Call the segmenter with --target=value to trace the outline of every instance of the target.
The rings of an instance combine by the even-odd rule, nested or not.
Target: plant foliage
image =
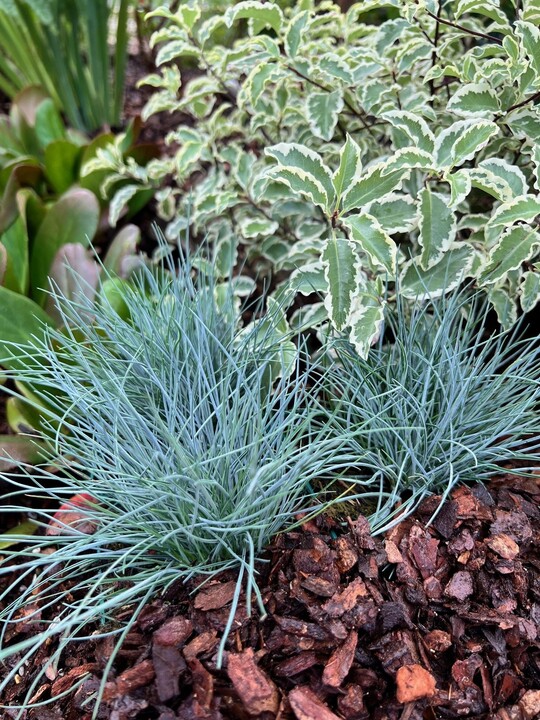
[[[172,174],[177,184],[159,189],[160,215],[169,222],[168,236],[173,242],[185,223],[186,203],[192,203],[192,232],[210,231],[216,245],[230,248],[224,256],[234,261],[239,244],[263,271],[289,271],[289,281],[279,290],[281,303],[299,293],[320,292],[324,302],[310,313],[309,321],[314,328],[328,321],[337,330],[346,329],[358,352],[365,356],[382,325],[388,286],[398,273],[401,291],[407,297],[448,292],[466,277],[484,289],[506,328],[514,322],[520,309],[528,312],[540,299],[538,216],[540,212],[540,85],[538,4],[531,0],[507,14],[496,0],[436,2],[362,0],[343,14],[336,4],[303,0],[284,10],[276,3],[251,0],[235,3],[211,16],[201,15],[198,3],[182,4],[176,12],[162,8],[150,14],[166,21],[153,37],[159,71],[145,79],[156,90],[145,109],[145,117],[164,111],[180,111],[190,118],[167,136],[176,153],[162,165],[163,178]],[[245,28],[231,47],[220,43],[221,28]],[[183,76],[183,66],[197,64],[202,73]]]
[[[462,292],[416,305],[411,312],[404,301],[400,301],[392,312],[387,311],[387,321],[379,340],[364,360],[344,337],[332,341],[333,365],[325,377],[329,413],[339,433],[354,433],[355,428],[363,427],[362,434],[352,435],[351,449],[357,454],[360,475],[380,485],[381,492],[371,522],[373,531],[382,532],[411,512],[428,494],[441,493],[443,501],[456,483],[478,483],[501,471],[501,463],[526,460],[530,467],[540,463],[540,421],[538,413],[540,398],[540,348],[537,341],[518,336],[518,329],[497,334],[487,332],[487,303],[477,295],[471,299],[470,292]]]
[[[15,487],[4,511],[18,513],[29,489],[59,503],[75,496],[86,498],[77,524],[51,509],[38,512],[42,534],[9,536],[9,543],[20,540],[20,548],[5,551],[0,574],[17,577],[2,594],[3,637],[22,612],[30,623],[42,614],[42,632],[0,650],[0,660],[19,652],[18,668],[49,637],[61,638],[51,662],[87,623],[106,619],[108,632],[120,642],[127,628],[114,620],[115,611],[129,602],[135,606],[129,627],[145,601],[180,579],[212,575],[226,568],[240,569],[230,622],[245,578],[248,605],[253,591],[262,605],[256,582],[255,557],[296,512],[313,506],[309,482],[338,472],[351,459],[339,453],[343,441],[311,423],[314,410],[309,404],[308,370],[300,370],[286,337],[290,334],[278,312],[240,328],[233,288],[217,302],[213,276],[194,277],[188,260],[176,278],[161,267],[143,267],[131,285],[124,285],[121,292],[126,312],[122,318],[105,299],[100,304],[62,299],[68,332],[48,330],[46,340],[37,344],[48,363],[41,369],[24,369],[24,350],[19,367],[9,375],[18,381],[36,383],[36,396],[49,407],[43,440],[53,438],[45,464],[28,469],[26,481],[4,478]],[[16,667],[1,680],[0,690],[12,681]],[[48,608],[54,609],[54,621],[46,620]]]

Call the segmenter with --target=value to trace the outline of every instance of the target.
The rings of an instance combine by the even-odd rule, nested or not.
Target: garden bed
[[[540,476],[521,477],[507,473],[485,487],[457,488],[429,527],[425,526],[439,498],[428,499],[415,515],[380,537],[372,538],[362,516],[350,521],[347,533],[327,515],[306,523],[299,530],[278,536],[261,567],[261,589],[269,617],[247,619],[244,600],[240,601],[222,670],[216,670],[215,652],[229,612],[236,577],[225,573],[192,594],[181,583],[145,608],[114,662],[98,717],[119,720],[229,719],[366,720],[405,720],[465,717],[504,720],[533,720],[540,711],[540,555],[539,550]],[[25,714],[26,720],[90,720],[92,700],[113,645],[108,640],[74,646],[57,667],[51,667],[35,695],[40,701],[59,696],[81,682],[74,693]],[[31,667],[5,694],[4,703],[22,700],[34,675]],[[52,650],[44,646],[32,666],[40,667]],[[18,639],[40,628],[20,622]],[[6,710],[6,718],[17,714]]]

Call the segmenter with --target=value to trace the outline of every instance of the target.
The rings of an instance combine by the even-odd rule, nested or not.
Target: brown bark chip
[[[334,651],[324,669],[322,679],[324,684],[335,688],[339,688],[348,674],[352,665],[358,640],[358,633],[352,630],[345,642]]]
[[[181,616],[176,616],[166,621],[154,634],[153,639],[154,645],[182,647],[193,631],[193,627],[192,622]]]
[[[470,573],[466,571],[458,571],[453,575],[444,592],[446,596],[461,601],[472,595],[474,591],[473,581]]]
[[[150,660],[146,660],[125,671],[116,679],[115,683],[117,695],[121,696],[126,695],[141,687],[148,685],[154,678],[155,674],[152,662]]]
[[[297,720],[340,720],[337,715],[330,711],[326,705],[307,687],[297,687],[290,692],[288,696],[289,702]]]
[[[279,707],[279,693],[274,683],[269,680],[264,672],[260,669],[256,663],[253,650],[250,648],[242,653],[237,654],[229,653],[227,672],[248,714],[256,716],[266,712],[276,714]]]
[[[233,598],[236,587],[236,581],[230,581],[225,583],[217,583],[206,586],[196,595],[194,602],[194,607],[200,610],[207,611],[220,609],[226,606]]]
[[[397,672],[396,679],[397,690],[396,695],[397,701],[404,704],[425,698],[434,696],[436,692],[436,682],[434,677],[419,664],[401,666]]]
[[[335,594],[323,605],[323,610],[331,617],[339,617],[353,608],[356,604],[359,598],[364,598],[369,596],[365,582],[360,578],[356,578],[342,591]]]
[[[523,715],[525,720],[532,720],[540,716],[540,690],[528,690],[522,697],[519,702],[519,707]]]
[[[519,545],[508,535],[504,533],[501,533],[490,538],[485,541],[488,547],[504,559],[509,560],[516,558],[520,551]]]

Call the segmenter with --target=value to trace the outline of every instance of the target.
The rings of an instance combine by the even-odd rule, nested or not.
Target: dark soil
[[[278,538],[261,568],[261,586],[268,616],[264,621],[247,617],[244,598],[239,606],[222,670],[216,670],[216,649],[228,615],[235,583],[234,576],[226,573],[191,596],[185,585],[146,606],[113,664],[99,718],[115,720],[295,720],[433,720],[437,718],[469,718],[503,720],[531,720],[540,716],[540,475],[520,478],[508,473],[484,488],[457,488],[430,527],[425,527],[438,500],[433,498],[384,537],[371,538],[365,519],[349,520],[346,532],[332,519],[324,516]],[[95,690],[112,647],[108,641],[75,645],[57,668],[48,668],[47,679],[35,693],[40,700],[57,697],[82,680],[74,694],[22,715],[25,720],[90,720],[91,706],[86,702]],[[1,701],[11,704],[22,698],[34,675],[29,666]],[[52,650],[44,647],[34,667],[40,667]],[[5,719],[17,714],[5,709]]]

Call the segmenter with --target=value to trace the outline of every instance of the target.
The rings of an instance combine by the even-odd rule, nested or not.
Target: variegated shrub
[[[400,290],[407,298],[428,292],[435,297],[469,278],[485,289],[504,326],[511,325],[520,310],[529,311],[540,299],[540,237],[537,220],[540,210],[540,0],[525,0],[516,7],[493,0],[363,0],[344,13],[334,3],[303,0],[284,10],[276,2],[237,2],[209,19],[201,18],[196,3],[183,4],[176,14],[164,9],[153,12],[168,21],[153,37],[160,71],[145,80],[156,89],[144,112],[180,111],[191,118],[167,137],[175,150],[148,180],[159,188],[159,207],[172,241],[189,219],[193,232],[211,234],[217,271],[225,276],[236,263],[239,246],[260,271],[288,271],[288,279],[278,287],[280,302],[292,304],[295,294],[318,293],[321,301],[297,311],[296,323],[314,327],[330,322],[338,330],[347,329],[357,350],[364,355],[380,329],[385,303],[392,300],[398,277]],[[216,41],[222,27],[239,27],[238,38],[230,48]],[[201,71],[183,83],[185,62]],[[174,185],[159,184],[164,174],[173,174]]]

